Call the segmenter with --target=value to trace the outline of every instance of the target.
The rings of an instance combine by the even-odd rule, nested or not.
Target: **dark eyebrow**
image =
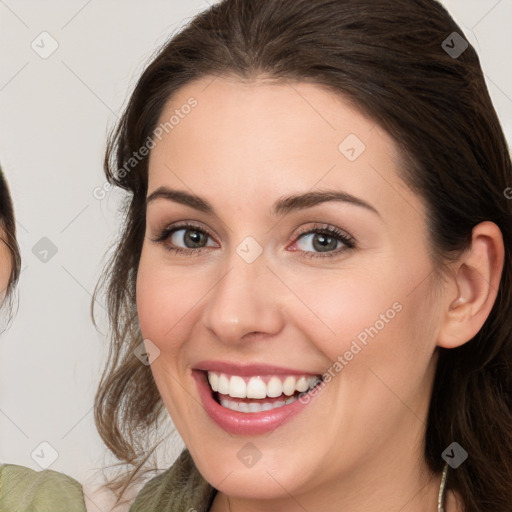
[[[331,201],[340,201],[364,208],[380,216],[380,214],[373,206],[361,199],[345,192],[332,190],[317,191],[294,195],[281,198],[274,204],[271,213],[274,215],[284,215],[293,211],[309,208],[321,203]],[[176,202],[190,207],[207,214],[216,215],[215,211],[212,205],[204,199],[196,195],[183,191],[176,190],[165,187],[159,187],[146,198],[146,205],[157,199],[161,198]]]

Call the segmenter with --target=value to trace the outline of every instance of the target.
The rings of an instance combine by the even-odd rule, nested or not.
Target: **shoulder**
[[[21,512],[37,510],[39,512],[82,512],[86,511],[81,485],[74,479],[61,473],[51,470],[36,471],[26,467],[12,464],[0,465],[0,510]]]
[[[196,467],[188,450],[184,450],[168,470],[152,479],[146,484],[138,495],[129,512],[163,512],[186,511],[192,509],[198,512],[208,512],[217,490],[204,479]]]

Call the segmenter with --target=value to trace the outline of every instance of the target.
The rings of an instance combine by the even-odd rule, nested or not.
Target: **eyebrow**
[[[276,201],[271,210],[272,215],[284,215],[294,211],[310,208],[314,206],[325,202],[334,201],[342,202],[363,208],[372,212],[379,216],[381,215],[372,205],[361,199],[346,192],[333,190],[326,190],[324,191],[317,191],[283,197]],[[164,199],[176,202],[210,215],[217,215],[212,205],[204,199],[196,195],[183,191],[172,189],[162,186],[157,189],[148,196],[146,200],[146,205],[158,199]]]

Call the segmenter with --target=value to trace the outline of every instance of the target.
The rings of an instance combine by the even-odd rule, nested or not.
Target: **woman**
[[[198,15],[163,47],[140,78],[118,127],[109,142],[105,163],[108,182],[129,192],[124,229],[105,277],[112,330],[111,356],[96,397],[96,419],[99,432],[112,453],[132,467],[131,474],[111,483],[121,496],[146,463],[166,410],[187,447],[169,470],[147,482],[130,511],[304,511],[509,511],[512,504],[512,398],[511,389],[512,207],[503,192],[512,182],[512,169],[506,141],[490,99],[476,53],[445,9],[434,0],[271,0],[264,2],[224,0]]]
[[[44,512],[85,512],[85,505],[81,487],[78,482],[67,476],[51,470],[36,471],[19,465],[0,463],[0,511],[5,512],[27,512],[31,511]],[[7,307],[11,314],[10,302],[19,277],[21,265],[21,259],[16,237],[16,228],[13,207],[11,198],[6,180],[0,167],[0,232],[1,236],[0,259],[0,287],[3,307]]]

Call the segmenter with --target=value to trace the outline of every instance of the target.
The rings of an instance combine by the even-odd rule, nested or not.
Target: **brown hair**
[[[473,227],[483,221],[494,221],[502,231],[505,247],[505,261],[497,299],[482,329],[470,342],[451,350],[440,348],[426,432],[425,455],[432,472],[441,472],[444,462],[440,454],[455,440],[469,453],[469,459],[448,475],[447,488],[459,492],[467,512],[509,512],[512,499],[512,202],[503,195],[512,182],[512,170],[508,147],[487,90],[477,54],[471,44],[458,56],[445,50],[455,47],[453,32],[459,33],[458,48],[462,49],[463,32],[441,5],[433,0],[224,0],[198,15],[166,43],[141,76],[118,125],[109,140],[104,166],[109,182],[129,192],[123,232],[99,288],[105,287],[112,330],[109,359],[96,396],[95,415],[98,431],[111,451],[134,469],[121,486],[129,484],[151,452],[147,442],[164,409],[150,370],[132,355],[141,338],[136,315],[135,286],[145,227],[145,201],[148,179],[148,157],[142,159],[128,172],[118,172],[153,133],[165,103],[184,85],[207,76],[224,75],[243,80],[264,76],[277,81],[299,81],[319,84],[353,102],[361,112],[371,117],[393,137],[401,152],[403,181],[426,202],[433,263],[438,273],[443,274],[445,263],[469,246]]]
[[[7,183],[2,170],[0,166],[0,227],[2,240],[7,246],[9,251],[11,262],[11,271],[6,291],[5,299],[1,306],[3,308],[7,306],[9,313],[9,321],[12,317],[12,305],[13,293],[19,277],[21,269],[21,259],[20,252],[16,237],[16,228],[14,212],[12,201]],[[0,290],[2,292],[5,290]]]

